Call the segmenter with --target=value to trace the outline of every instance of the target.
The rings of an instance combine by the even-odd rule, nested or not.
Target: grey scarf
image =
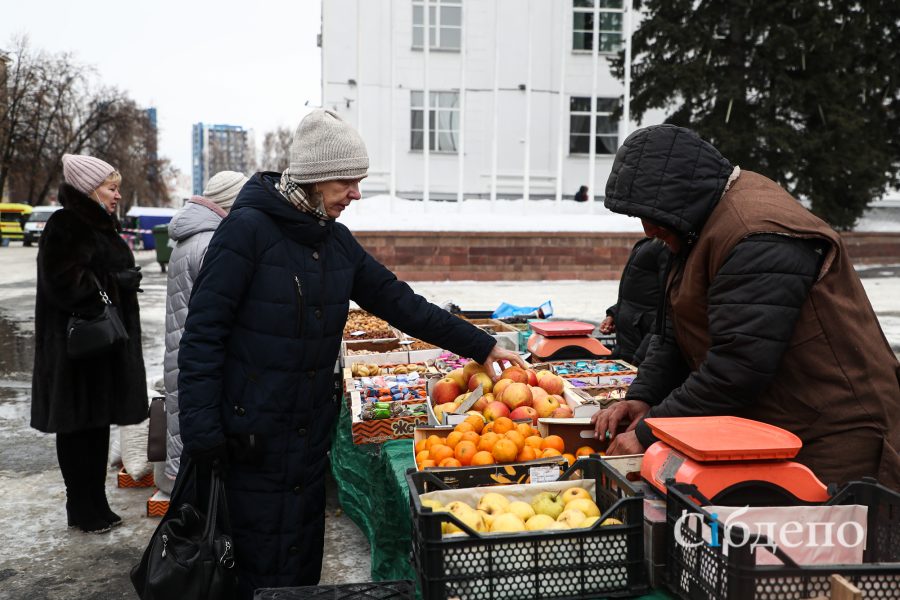
[[[276,187],[289,203],[299,210],[323,220],[332,220],[325,211],[324,206],[322,202],[321,195],[317,194],[315,198],[310,198],[300,185],[294,182],[285,170]]]

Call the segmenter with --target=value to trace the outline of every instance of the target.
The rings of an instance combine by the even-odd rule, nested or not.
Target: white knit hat
[[[229,209],[243,186],[249,179],[241,173],[232,171],[220,171],[211,177],[208,181],[205,188],[202,193],[202,196],[215,203],[220,207],[224,209]]]
[[[335,113],[329,110],[317,109],[306,116],[301,122],[294,135],[291,148],[290,165],[286,172],[293,182],[300,184],[313,183],[339,179],[360,179],[367,176],[369,161],[365,144],[358,132]]]
[[[114,167],[102,160],[91,156],[81,155],[64,154],[62,158],[64,178],[66,182],[86,195],[90,195],[95,190],[105,181],[107,177],[116,171]]]

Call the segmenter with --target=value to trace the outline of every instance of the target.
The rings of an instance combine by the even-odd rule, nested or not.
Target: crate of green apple
[[[581,458],[555,482],[485,488],[451,489],[429,472],[407,471],[413,526],[413,557],[424,600],[499,598],[546,599],[638,594],[646,590],[646,577],[643,562],[643,496],[630,489],[622,475],[595,457]]]
[[[571,402],[577,402],[576,397],[564,398],[566,384],[563,379],[548,370],[540,371],[513,366],[506,368],[500,375],[497,381],[493,381],[481,364],[471,361],[460,368],[454,369],[442,378],[429,380],[429,396],[433,413],[437,424],[444,423],[444,414],[456,413],[474,390],[480,387],[483,395],[465,412],[482,415],[489,422],[501,417],[508,417],[514,420],[530,420],[536,425],[539,418],[549,417],[558,418],[571,418],[575,412]]]

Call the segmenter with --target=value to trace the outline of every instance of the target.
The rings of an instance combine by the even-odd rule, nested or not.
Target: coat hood
[[[693,243],[726,188],[727,181],[734,168],[713,146],[688,129],[671,125],[658,125],[641,129],[629,135],[617,152],[606,187],[604,205],[611,211],[641,218],[675,232],[689,245]]]
[[[168,227],[169,237],[176,242],[183,241],[201,232],[212,231],[216,229],[227,214],[212,202],[196,195],[188,201],[183,208],[176,213]]]
[[[307,245],[316,245],[325,239],[332,231],[335,222],[331,220],[322,220],[295,208],[275,187],[282,175],[278,172],[259,172],[252,176],[241,190],[231,210],[232,213],[247,208],[253,208],[265,213],[277,223],[285,235],[298,242]]]

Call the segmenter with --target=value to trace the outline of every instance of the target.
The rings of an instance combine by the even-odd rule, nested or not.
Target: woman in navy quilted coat
[[[368,156],[361,136],[332,112],[318,109],[302,120],[293,140],[290,168],[283,173],[258,173],[243,187],[229,215],[214,233],[194,288],[179,354],[180,426],[185,453],[199,470],[219,467],[224,473],[242,598],[251,598],[255,588],[315,585],[319,580],[323,548],[326,457],[340,400],[333,390],[333,373],[350,300],[412,335],[489,365],[504,360],[522,364],[519,356],[496,347],[492,337],[425,300],[366,252],[346,227],[334,221],[351,202],[360,198],[359,181],[367,175]]]

